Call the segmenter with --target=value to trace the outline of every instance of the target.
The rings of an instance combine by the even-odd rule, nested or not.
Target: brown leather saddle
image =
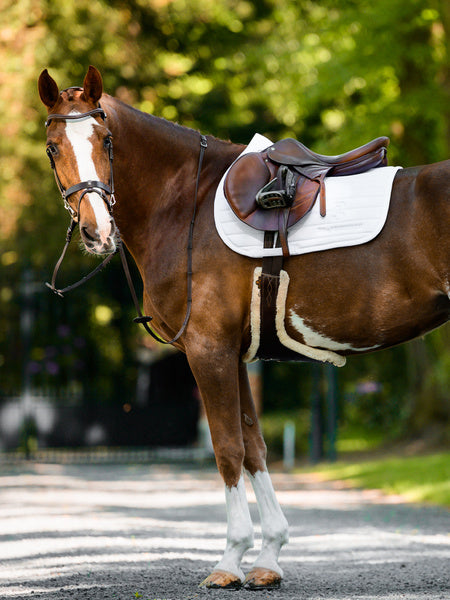
[[[278,237],[285,257],[289,255],[287,243],[287,229],[300,220],[313,206],[320,192],[320,214],[326,216],[326,200],[324,180],[325,176],[340,176],[361,173],[373,168],[387,165],[387,147],[389,143],[389,137],[380,137],[343,155],[327,156],[313,152],[297,140],[290,138],[279,141],[262,152],[245,154],[236,161],[229,170],[224,185],[225,195],[232,209],[239,219],[258,230],[278,232]]]
[[[262,152],[244,154],[231,167],[224,182],[224,191],[228,202],[239,219],[256,229],[264,231],[264,248],[282,247],[282,256],[265,256],[262,261],[262,271],[257,283],[260,290],[260,341],[255,357],[264,360],[285,360],[308,361],[312,360],[286,347],[278,336],[276,324],[277,300],[283,259],[289,256],[289,249],[287,240],[288,228],[300,220],[313,206],[320,192],[320,215],[326,216],[326,200],[324,180],[326,176],[340,176],[361,173],[370,169],[387,165],[387,155],[388,137],[381,137],[342,155],[328,156],[315,153],[299,142],[290,138],[279,141]]]

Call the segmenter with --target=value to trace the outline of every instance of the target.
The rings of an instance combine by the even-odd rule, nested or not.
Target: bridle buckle
[[[76,219],[78,215],[77,216],[77,211],[71,207],[64,193],[63,197],[64,207],[69,213],[72,219]]]

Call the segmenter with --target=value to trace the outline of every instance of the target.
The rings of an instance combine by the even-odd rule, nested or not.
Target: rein
[[[110,186],[98,181],[84,181],[65,189],[59,178],[51,151],[48,147],[47,153],[58,187],[63,199],[65,207],[71,215],[71,221],[66,234],[66,242],[54,269],[51,283],[45,283],[54,293],[62,297],[66,293],[84,284],[102,270],[111,260],[118,251],[137,314],[139,315],[132,321],[143,325],[145,330],[157,341],[164,344],[171,344],[178,340],[185,330],[190,317],[192,305],[192,259],[194,226],[197,209],[198,191],[204,155],[207,147],[206,136],[200,135],[200,150],[194,196],[194,207],[189,229],[187,252],[187,308],[183,323],[177,334],[169,341],[164,340],[148,326],[153,317],[144,315],[141,310],[129,268],[119,231],[115,223],[118,240],[116,250],[105,258],[96,268],[77,282],[62,289],[56,287],[56,277],[72,238],[73,232],[79,220],[81,201],[86,193],[94,192],[101,196],[107,206],[110,216],[115,203],[113,175],[113,149],[112,140],[108,139],[108,147],[110,166]],[[100,106],[86,113],[68,115],[55,113],[49,115],[45,123],[47,128],[52,120],[72,120],[83,119],[93,115],[99,115],[104,121],[107,116]],[[79,191],[83,191],[78,202],[78,207],[76,211],[70,206],[67,197]]]
[[[205,136],[201,135],[200,144],[200,150],[194,196],[194,205],[193,212],[190,224],[187,249],[187,258],[188,262],[187,269],[187,307],[184,321],[178,333],[170,340],[166,341],[159,336],[150,328],[148,324],[152,319],[152,317],[143,315],[141,311],[133,283],[131,277],[122,244],[119,245],[119,249],[123,267],[138,317],[133,318],[133,322],[142,324],[147,332],[157,341],[164,344],[171,344],[178,340],[185,330],[189,320],[192,306],[192,264],[193,236],[194,226],[197,209],[198,191],[203,160],[207,145],[207,141]]]

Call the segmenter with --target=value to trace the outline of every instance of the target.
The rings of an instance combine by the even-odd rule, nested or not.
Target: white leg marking
[[[288,542],[288,524],[276,497],[268,471],[257,471],[254,476],[248,474],[254,490],[261,521],[263,539],[261,551],[252,567],[259,567],[269,569],[276,572],[282,577],[284,573],[278,564],[278,557],[282,546]]]
[[[88,118],[66,123],[66,134],[68,139],[72,146],[77,164],[79,173],[80,181],[85,181],[89,180],[98,181],[99,179],[92,157],[93,146],[89,138],[92,136],[95,126],[99,126],[93,117],[86,117]],[[102,243],[106,243],[111,232],[111,219],[104,202],[98,194],[94,193],[89,193],[84,197],[89,199],[94,213],[97,225],[97,231]],[[76,114],[75,110],[70,114]]]
[[[228,526],[227,533],[227,542],[224,555],[214,568],[215,571],[227,571],[239,577],[243,583],[245,577],[240,567],[241,560],[244,553],[253,546],[253,528],[248,506],[243,476],[241,476],[237,486],[231,488],[225,487]]]
[[[303,319],[299,317],[291,308],[290,313],[290,321],[293,326],[303,337],[305,343],[309,346],[327,349],[333,351],[342,351],[346,350],[359,351],[366,351],[376,349],[380,345],[376,345],[368,347],[355,347],[350,344],[346,343],[337,342],[315,331],[306,325]]]

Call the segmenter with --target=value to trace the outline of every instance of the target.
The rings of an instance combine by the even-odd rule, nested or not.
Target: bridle
[[[113,171],[113,145],[110,136],[106,140],[110,165],[110,180],[109,185],[99,181],[91,180],[83,181],[73,185],[66,189],[62,184],[57,172],[55,163],[50,147],[46,149],[55,178],[58,187],[64,201],[64,205],[72,218],[66,234],[66,241],[62,252],[54,268],[51,283],[45,283],[53,292],[62,297],[66,293],[82,285],[102,270],[112,259],[116,253],[120,253],[121,261],[130,291],[138,316],[132,321],[142,324],[147,332],[157,341],[164,344],[171,344],[178,340],[186,328],[190,315],[192,304],[192,266],[193,232],[197,206],[198,190],[203,159],[207,146],[206,136],[200,135],[200,151],[194,197],[194,206],[192,218],[190,224],[187,250],[188,256],[187,281],[187,308],[185,318],[181,327],[177,334],[169,341],[164,340],[151,329],[148,324],[153,317],[143,315],[132,280],[119,231],[115,223],[117,240],[115,251],[107,256],[96,268],[77,282],[62,289],[56,287],[56,278],[60,267],[72,238],[73,231],[79,222],[80,206],[83,198],[87,193],[96,192],[106,204],[109,213],[112,218],[112,210],[115,203]],[[98,114],[104,121],[108,117],[100,106],[84,113],[66,115],[57,113],[49,114],[45,123],[45,127],[49,126],[52,120],[80,120]],[[70,196],[82,190],[78,203],[77,211],[71,207],[68,200]],[[80,90],[84,88],[75,87],[70,89]]]
[[[110,167],[110,175],[109,186],[101,181],[89,180],[80,182],[66,189],[63,186],[57,172],[55,162],[50,147],[47,147],[46,152],[55,176],[55,179],[64,202],[64,206],[71,216],[72,220],[77,221],[79,216],[81,201],[87,193],[95,192],[99,195],[105,203],[110,214],[115,203],[113,171],[113,147],[111,138],[107,137],[105,141],[105,145],[108,150]],[[99,106],[84,113],[69,114],[67,115],[56,113],[49,114],[44,124],[47,129],[52,120],[81,120],[96,115],[100,116],[104,122],[106,119],[106,114],[99,104]],[[68,198],[75,193],[84,190],[79,199],[77,212],[69,204]],[[81,90],[82,88],[75,87],[66,89],[74,90]]]

